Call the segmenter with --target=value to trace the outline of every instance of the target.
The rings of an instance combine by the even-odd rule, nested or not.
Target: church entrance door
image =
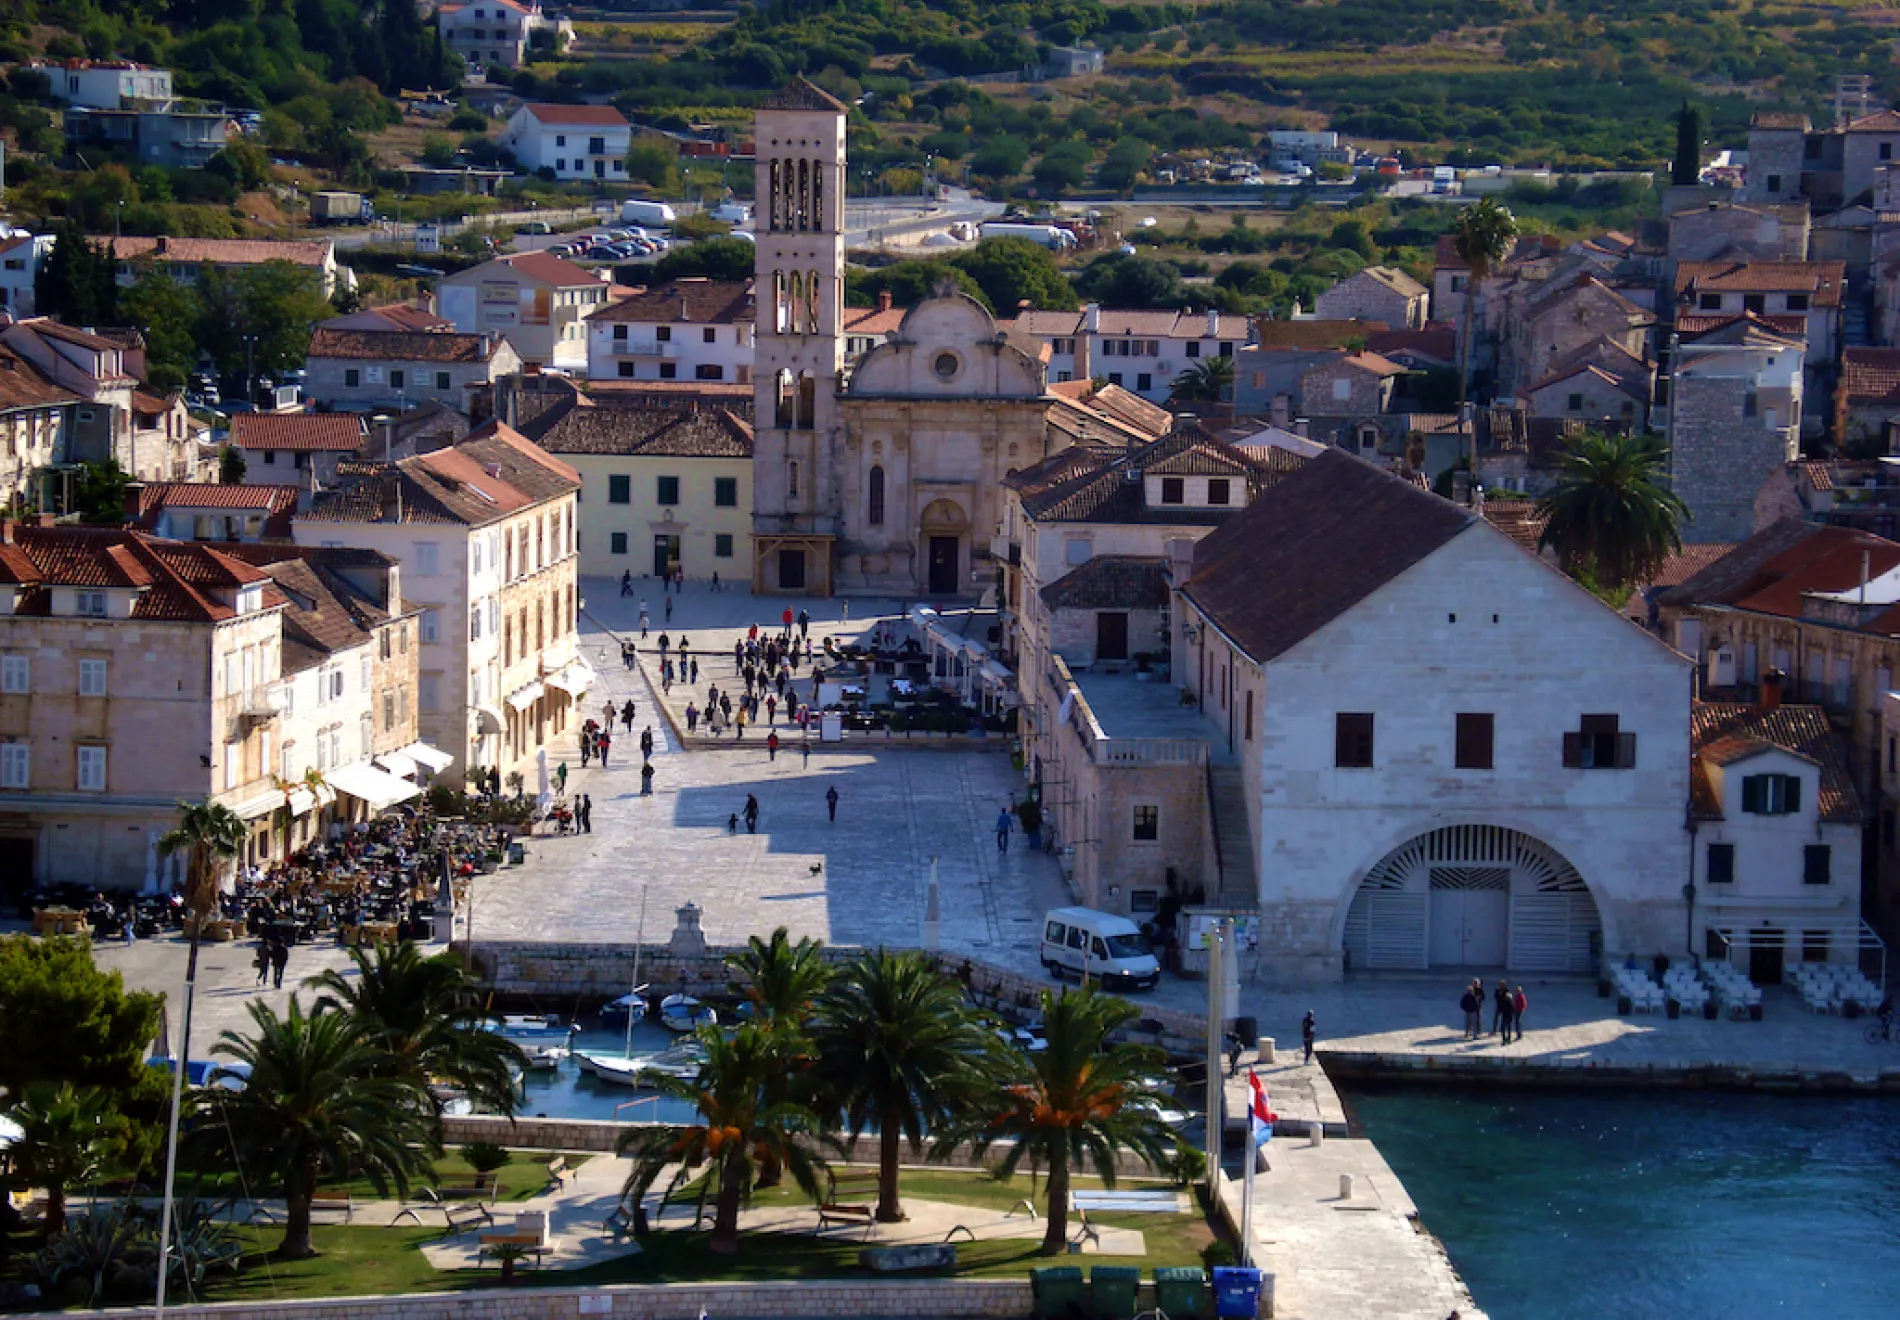
[[[929,541],[928,590],[931,595],[954,595],[958,589],[958,538],[953,536],[930,536]]]
[[[803,590],[806,585],[806,563],[804,549],[781,548],[778,553],[778,588],[782,591],[792,591]]]

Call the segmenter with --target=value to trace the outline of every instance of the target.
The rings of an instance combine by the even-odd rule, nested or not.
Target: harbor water
[[[1680,1320],[1773,1316],[1890,1320],[1900,1308],[1900,1100],[1874,1098],[1790,1097],[1717,1093],[1438,1089],[1366,1086],[1347,1096],[1350,1110],[1404,1184],[1428,1229],[1442,1241],[1477,1302],[1494,1320],[1599,1320],[1606,1316],[1667,1316]]]
[[[529,1070],[523,1077],[522,1115],[555,1118],[657,1122],[691,1122],[693,1110],[680,1102],[658,1098],[651,1091],[605,1082],[584,1071],[573,1057],[562,1060],[557,1068]],[[624,1027],[585,1029],[574,1036],[571,1047],[575,1051],[617,1058],[626,1057],[628,1038]],[[635,1025],[632,1035],[632,1053],[635,1059],[656,1055],[679,1042],[679,1036],[649,1021]]]

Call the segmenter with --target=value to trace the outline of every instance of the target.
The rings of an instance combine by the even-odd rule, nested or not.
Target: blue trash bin
[[[1259,1269],[1251,1267],[1216,1267],[1211,1271],[1217,1317],[1227,1317],[1253,1319],[1258,1313],[1261,1273]]]

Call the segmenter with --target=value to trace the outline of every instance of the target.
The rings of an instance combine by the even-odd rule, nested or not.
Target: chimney
[[[894,306],[890,289],[886,288],[878,291],[876,298],[876,312],[888,312]]]
[[[1100,318],[1099,304],[1090,303],[1085,307],[1076,339],[1074,357],[1074,375],[1076,380],[1086,382],[1093,380],[1092,335],[1099,330]]]
[[[1296,417],[1293,421],[1293,433],[1302,438],[1309,438],[1310,422],[1307,417]]]
[[[169,238],[165,236],[159,236],[156,241],[155,249],[156,253],[162,255],[168,253],[169,249]]]
[[[1206,314],[1206,337],[1218,340],[1220,332],[1220,312],[1216,309],[1210,308]]]
[[[1772,712],[1780,707],[1782,700],[1782,688],[1786,677],[1782,670],[1771,668],[1762,675],[1759,710],[1764,713]]]

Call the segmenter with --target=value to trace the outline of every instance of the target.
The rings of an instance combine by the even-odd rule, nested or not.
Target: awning
[[[545,694],[545,686],[541,681],[537,680],[529,683],[509,695],[507,699],[508,705],[518,711],[526,710]]]
[[[374,758],[373,764],[393,775],[410,779],[418,773],[419,768],[415,761],[400,752],[390,752],[381,754]]]
[[[400,754],[425,767],[433,773],[439,773],[453,763],[455,757],[419,740],[400,749]]]
[[[546,684],[565,693],[571,698],[577,699],[586,694],[595,680],[596,674],[584,660],[576,660],[558,672],[550,675],[545,680]]]
[[[284,795],[280,790],[272,789],[247,800],[228,804],[233,812],[246,821],[269,814],[284,805]]]
[[[478,733],[482,735],[501,735],[504,731],[505,723],[499,708],[488,705],[475,705],[474,709],[477,715]]]
[[[293,788],[289,796],[288,807],[292,818],[304,816],[318,805],[315,793],[305,788]]]
[[[1013,672],[997,661],[992,659],[984,661],[978,673],[983,679],[999,687],[1007,686],[1014,682]]]
[[[414,784],[363,762],[327,771],[327,780],[336,789],[360,800],[376,810],[381,810],[419,795],[420,789]]]

